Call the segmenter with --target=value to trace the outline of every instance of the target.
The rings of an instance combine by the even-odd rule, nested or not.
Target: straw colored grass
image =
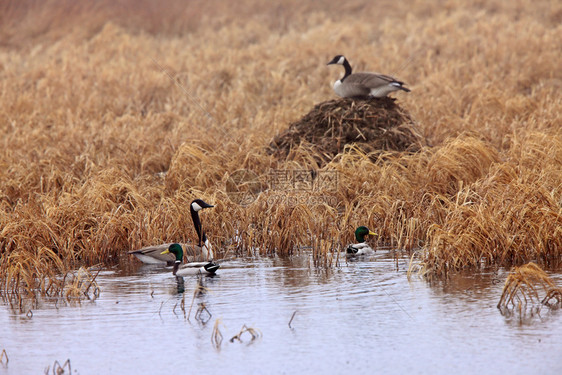
[[[78,3],[67,0],[1,2],[0,9],[0,275],[2,297],[14,294],[58,293],[63,296],[70,271],[100,263],[131,262],[125,252],[150,244],[193,241],[196,237],[187,209],[192,198],[203,198],[216,206],[201,219],[219,257],[255,254],[288,256],[311,249],[317,266],[330,267],[338,264],[338,252],[353,239],[353,229],[363,224],[379,233],[377,242],[405,250],[419,249],[421,268],[429,275],[441,276],[458,269],[476,269],[486,264],[512,266],[534,261],[544,267],[557,266],[562,258],[562,90],[562,47],[560,43],[562,6],[548,1],[419,3],[382,1],[374,4],[359,1],[308,3],[288,0],[276,5],[252,0],[237,4],[217,0],[185,3],[177,0]],[[336,53],[345,53],[357,71],[368,70],[391,74],[408,83],[413,92],[393,94],[431,147],[422,147],[415,153],[366,149],[352,143],[339,148],[336,156],[322,164],[315,157],[313,144],[293,147],[287,160],[266,153],[271,141],[319,104],[335,98],[330,84],[342,74],[324,65]],[[309,171],[318,177],[328,170],[337,174],[337,188],[276,190],[271,184],[272,171]],[[264,189],[253,203],[241,205],[229,198],[226,181],[240,168],[254,172]]]
[[[250,336],[251,338],[249,342],[250,343],[251,343],[256,339],[262,336],[261,332],[258,330],[254,328],[250,327],[248,327],[244,324],[241,329],[239,333],[235,335],[228,341],[233,342],[236,340],[241,343],[243,342],[242,337],[243,334],[247,332]]]
[[[61,375],[65,374],[65,368],[68,367],[68,374],[72,374],[71,368],[71,364],[70,359],[67,359],[62,365],[57,361],[59,360],[55,360],[52,367],[52,374],[55,375]],[[50,370],[51,370],[51,366],[49,365],[45,370],[44,374],[48,375]]]
[[[211,336],[211,342],[215,348],[215,349],[219,350],[221,347],[223,339],[223,336],[218,325],[222,323],[220,318],[217,319],[216,319],[214,324]]]
[[[514,268],[506,280],[500,300],[498,304],[498,308],[511,310],[517,308],[521,314],[529,307],[539,306],[539,303],[549,306],[558,306],[561,302],[562,288],[557,287],[549,276],[539,266],[531,262],[522,266]],[[541,299],[540,295],[544,293],[545,296]]]

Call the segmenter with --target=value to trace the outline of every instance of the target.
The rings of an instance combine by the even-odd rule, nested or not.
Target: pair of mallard
[[[150,264],[173,265],[173,275],[178,276],[184,276],[198,274],[214,274],[221,267],[213,261],[213,254],[212,247],[203,230],[199,216],[199,213],[202,209],[214,207],[200,199],[195,199],[190,205],[190,211],[193,223],[199,239],[198,245],[191,245],[175,243],[152,246],[129,252],[135,256],[144,263]],[[203,261],[196,261],[183,264],[184,250],[187,256],[198,258],[203,258]]]
[[[199,216],[199,213],[202,209],[214,207],[200,199],[196,199],[190,205],[190,212],[199,240],[198,245],[191,246],[186,244],[182,245],[177,243],[165,244],[147,247],[137,250],[129,252],[137,257],[142,263],[152,264],[173,265],[173,275],[178,276],[182,276],[198,274],[214,274],[221,267],[213,261],[213,254],[212,247],[203,230]],[[346,252],[348,256],[372,255],[375,251],[366,243],[365,237],[369,235],[377,235],[364,226],[356,228],[355,235],[357,243],[348,245]],[[204,261],[191,262],[183,264],[184,248],[187,256],[196,257],[203,257]]]

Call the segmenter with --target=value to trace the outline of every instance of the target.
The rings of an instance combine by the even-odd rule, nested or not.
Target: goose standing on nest
[[[185,252],[187,256],[203,258],[205,260],[212,260],[214,256],[211,245],[206,236],[202,228],[201,222],[199,217],[199,213],[202,209],[214,207],[200,199],[195,199],[190,205],[190,211],[193,223],[198,236],[198,245],[193,246],[184,244]],[[148,264],[159,264],[171,266],[175,264],[176,256],[171,252],[163,254],[164,251],[169,249],[172,244],[168,243],[159,245],[151,246],[129,252],[137,257],[141,262]],[[182,248],[182,257],[184,252]],[[178,244],[179,247],[183,246]]]
[[[181,264],[183,260],[183,250],[181,244],[174,243],[161,253],[162,255],[171,254],[173,255],[175,259],[173,269],[173,276],[184,276],[200,274],[206,274],[211,275],[215,274],[220,267],[219,265],[211,261],[207,262],[192,262],[184,264]]]
[[[351,244],[346,248],[346,252],[348,256],[373,255],[375,252],[366,242],[365,236],[371,235],[374,236],[377,234],[368,229],[368,228],[364,226],[360,226],[355,230],[355,235],[357,242],[356,244]]]
[[[362,97],[372,97],[379,98],[387,96],[391,92],[399,90],[410,92],[409,88],[403,87],[404,83],[390,76],[377,73],[370,73],[364,72],[352,74],[352,69],[347,59],[342,55],[337,55],[326,65],[336,64],[343,65],[345,69],[345,73],[343,77],[335,82],[333,87],[336,94],[341,97],[345,98]]]

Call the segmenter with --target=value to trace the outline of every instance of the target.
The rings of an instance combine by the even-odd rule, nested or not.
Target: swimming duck
[[[190,205],[190,211],[193,223],[198,236],[198,245],[193,245],[183,244],[178,246],[183,247],[182,252],[188,256],[202,258],[202,260],[212,260],[214,256],[211,245],[202,229],[199,213],[202,209],[214,207],[200,199],[194,199]],[[137,250],[128,252],[134,255],[142,262],[148,264],[164,264],[169,266],[174,265],[176,259],[172,253],[163,254],[163,251],[169,249],[172,243],[150,246]]]
[[[337,55],[326,65],[334,64],[343,65],[345,69],[345,73],[343,77],[335,82],[333,87],[335,92],[338,96],[346,98],[353,97],[372,97],[379,98],[387,96],[391,92],[399,90],[410,92],[410,89],[403,87],[404,83],[395,79],[395,78],[384,74],[363,72],[359,73],[352,73],[352,69],[347,59],[342,55]]]
[[[175,243],[170,245],[167,249],[160,253],[163,255],[172,254],[175,259],[173,269],[173,276],[183,276],[201,274],[214,274],[220,267],[219,265],[211,261],[207,262],[194,262],[183,264],[181,264],[183,260],[183,250],[181,244]]]
[[[350,244],[346,249],[347,256],[373,255],[376,252],[366,243],[365,236],[371,235],[375,236],[376,234],[368,229],[366,226],[361,226],[356,229],[355,234],[356,239],[358,243],[354,244]]]

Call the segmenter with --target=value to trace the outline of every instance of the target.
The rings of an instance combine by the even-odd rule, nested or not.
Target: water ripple
[[[562,340],[556,333],[562,329],[562,319],[559,312],[547,313],[535,324],[520,325],[500,315],[495,307],[503,284],[494,281],[498,275],[484,273],[431,284],[417,278],[407,281],[405,259],[395,259],[392,253],[378,254],[373,259],[344,263],[334,270],[319,270],[312,267],[308,258],[291,260],[275,258],[230,261],[225,263],[216,277],[185,277],[180,286],[169,269],[144,266],[129,272],[120,269],[101,272],[97,280],[102,291],[99,299],[73,304],[43,302],[30,319],[10,311],[7,307],[0,308],[1,344],[10,356],[9,367],[0,368],[0,374],[38,373],[56,359],[63,361],[70,357],[74,369],[82,374],[111,372],[123,374],[175,372],[179,368],[205,369],[211,362],[215,372],[263,373],[265,364],[276,373],[419,372],[421,362],[431,367],[433,373],[447,373],[469,368],[475,372],[531,372],[556,373],[560,368],[559,357]],[[253,342],[248,332],[242,335],[242,343],[228,341],[245,325],[258,330],[262,336]],[[217,322],[224,339],[218,351],[210,342],[213,325]],[[194,318],[198,308],[202,311],[203,320]],[[508,358],[525,358],[525,363]],[[560,282],[561,274],[555,274],[554,279]],[[193,292],[202,287],[203,293]]]

